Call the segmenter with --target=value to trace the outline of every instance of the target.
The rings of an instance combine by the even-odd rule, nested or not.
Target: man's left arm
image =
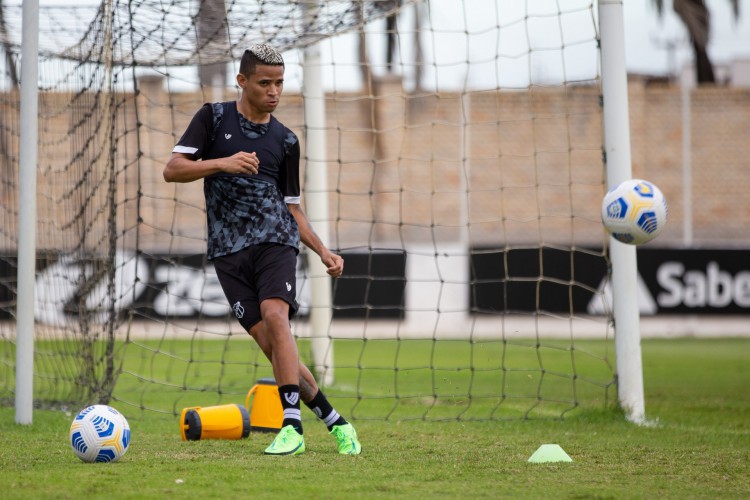
[[[286,128],[285,145],[285,158],[284,165],[280,172],[280,185],[286,204],[297,223],[300,233],[300,238],[303,244],[320,256],[322,262],[327,269],[327,273],[334,277],[339,277],[343,273],[344,261],[342,257],[330,251],[315,232],[300,204],[301,200],[301,189],[299,176],[300,148],[297,136]]]
[[[288,204],[287,206],[294,217],[299,228],[301,241],[310,249],[319,255],[322,263],[326,266],[328,274],[333,277],[338,277],[342,275],[344,266],[344,261],[341,256],[330,251],[325,245],[314,230],[306,215],[299,204]]]

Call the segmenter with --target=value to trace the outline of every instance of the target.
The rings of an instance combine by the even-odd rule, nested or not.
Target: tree
[[[197,16],[197,49],[200,60],[198,71],[199,80],[202,88],[224,89],[228,85],[227,68],[227,63],[220,60],[222,54],[229,53],[229,42],[226,15],[225,0],[200,0]]]
[[[709,57],[707,49],[710,36],[710,14],[704,0],[673,0],[673,9],[687,29],[694,54],[694,61],[698,83],[715,83],[715,76],[712,63]],[[735,18],[739,18],[739,0],[730,0]],[[663,15],[664,5],[664,0],[654,0],[659,16]]]

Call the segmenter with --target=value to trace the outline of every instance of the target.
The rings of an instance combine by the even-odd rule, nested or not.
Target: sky
[[[431,25],[440,36],[431,36],[426,44],[432,60],[441,61],[431,75],[422,76],[430,83],[460,88],[468,82],[477,87],[524,87],[532,83],[585,80],[597,76],[598,66],[592,14],[597,15],[597,8],[591,9],[591,0],[470,0],[463,2],[447,0],[431,0]],[[653,0],[624,0],[623,5],[626,63],[628,72],[657,76],[678,75],[684,66],[691,66],[693,56],[686,30],[672,8],[672,0],[666,0],[662,15],[658,14]],[[711,34],[708,51],[715,66],[727,65],[738,59],[750,60],[750,0],[740,0],[740,18],[734,20],[730,0],[705,0],[711,14]],[[371,62],[384,61],[383,22],[370,25],[371,38],[380,35],[381,40],[371,44]],[[337,45],[338,49],[324,49],[337,53],[332,58],[338,61],[350,59],[355,40]],[[413,27],[412,12],[406,9],[399,22],[405,33]],[[404,58],[410,59],[408,40],[404,36]],[[499,51],[505,56],[498,62],[493,59]],[[534,53],[529,57],[517,57],[525,53]],[[502,36],[496,40],[499,25]]]
[[[451,90],[466,88],[525,88],[529,83],[554,84],[563,81],[586,81],[598,76],[594,20],[596,9],[590,9],[591,0],[430,0],[431,22],[434,31],[424,36],[425,60],[431,63],[425,66],[422,77],[423,85],[430,89]],[[657,14],[653,0],[625,0],[623,4],[627,71],[631,73],[661,76],[678,74],[684,66],[690,65],[692,54],[685,30],[671,7],[671,0],[666,0],[663,16]],[[733,20],[730,0],[706,0],[712,17],[709,53],[715,65],[728,65],[734,60],[750,60],[750,0],[740,0],[740,19]],[[353,35],[341,35],[332,42],[320,44],[321,56],[327,72],[323,77],[328,87],[343,91],[359,87],[361,74],[357,66],[358,39]],[[370,60],[374,65],[374,74],[384,73],[385,45],[383,32],[385,23],[381,20],[368,24]],[[407,62],[414,59],[411,32],[414,26],[414,10],[407,6],[400,17],[402,58]],[[297,65],[299,54],[287,53],[287,89],[294,90],[301,85],[301,68]],[[41,5],[65,5],[98,4],[100,0],[39,0]],[[413,86],[413,64],[401,67],[406,87]],[[19,0],[4,0],[10,4]]]
[[[437,62],[426,66],[423,80],[428,88],[459,89],[467,87],[482,88],[524,88],[531,83],[558,83],[562,81],[584,81],[597,77],[599,72],[592,15],[598,15],[590,0],[432,0],[430,21],[434,31],[425,41],[426,60]],[[624,0],[623,5],[627,72],[655,76],[678,76],[683,68],[691,66],[693,55],[685,28],[673,10],[671,0],[666,0],[662,15],[658,14],[653,0]],[[709,53],[715,66],[729,65],[734,60],[750,60],[750,0],[740,0],[740,18],[733,19],[730,0],[706,0],[711,14]],[[321,44],[321,53],[325,61],[336,61],[336,75],[329,71],[325,78],[327,82],[336,81],[336,89],[345,89],[348,82],[359,79],[356,65],[357,38],[342,36],[334,44]],[[369,24],[370,62],[375,63],[376,75],[385,60],[384,23],[380,21]],[[406,7],[400,19],[404,60],[414,60],[408,33],[413,29],[413,10]],[[409,67],[404,67],[405,83],[409,87]],[[504,55],[498,62],[497,53]]]

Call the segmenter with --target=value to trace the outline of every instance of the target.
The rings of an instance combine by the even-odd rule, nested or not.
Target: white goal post
[[[36,268],[36,194],[37,188],[36,175],[37,169],[38,117],[38,59],[39,23],[38,0],[33,0],[23,3],[22,56],[21,80],[19,170],[19,192],[18,223],[19,230],[18,241],[18,265],[17,282],[18,292],[16,318],[17,327],[15,421],[20,424],[31,424],[33,419],[34,330],[34,284]]]
[[[602,71],[602,90],[604,105],[604,137],[608,187],[612,188],[625,180],[632,178],[630,133],[629,123],[627,77],[625,62],[623,0],[599,0],[599,7]],[[638,305],[637,280],[638,276],[636,247],[618,242],[612,237],[610,243],[610,258],[612,262],[612,280],[616,351],[618,371],[618,395],[620,403],[629,419],[638,423],[645,421],[645,407],[640,340],[640,315]]]
[[[305,104],[307,156],[308,173],[306,187],[307,213],[313,228],[326,246],[330,246],[328,198],[328,172],[326,162],[326,116],[319,46],[315,44],[304,49],[303,80],[303,95]],[[315,373],[323,386],[331,386],[334,381],[333,369],[334,365],[332,340],[328,333],[332,318],[332,287],[321,262],[313,252],[308,252],[309,281],[311,290],[310,301],[311,346]]]

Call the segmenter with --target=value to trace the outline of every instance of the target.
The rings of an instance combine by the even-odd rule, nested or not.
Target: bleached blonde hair
[[[284,66],[284,61],[280,52],[271,45],[267,43],[258,43],[253,45],[245,51],[241,59],[240,66],[240,73],[247,75],[254,74],[256,65]]]

